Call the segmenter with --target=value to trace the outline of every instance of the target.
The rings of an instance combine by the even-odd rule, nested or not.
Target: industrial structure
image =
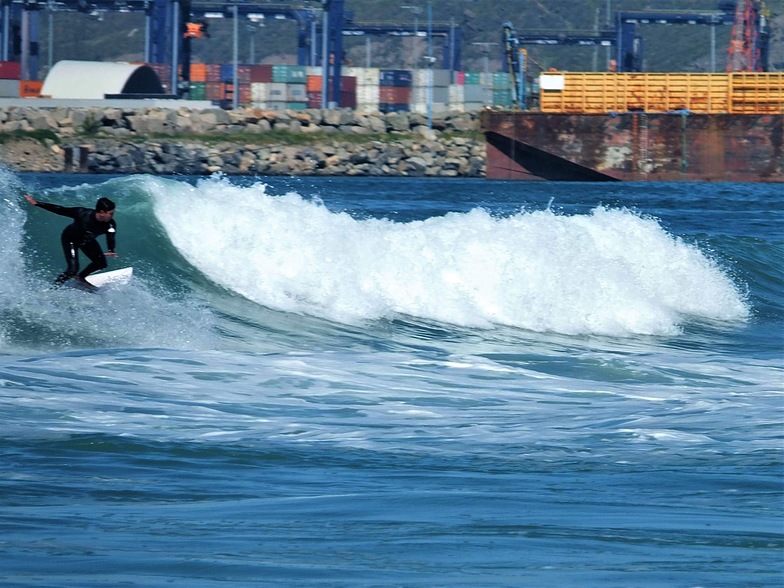
[[[209,18],[232,18],[235,22],[235,46],[237,20],[256,21],[265,18],[281,18],[295,21],[297,30],[298,65],[324,65],[330,86],[328,94],[336,101],[340,91],[344,36],[376,35],[407,36],[419,35],[441,40],[443,47],[443,68],[457,71],[461,65],[461,30],[455,25],[429,22],[427,30],[421,31],[410,24],[363,24],[354,22],[352,13],[345,11],[345,0],[323,0],[304,7],[300,4],[274,4],[258,2],[235,2],[228,0],[1,0],[0,5],[0,61],[20,61],[23,79],[37,79],[39,68],[40,11],[45,10],[77,11],[89,14],[104,11],[144,13],[145,17],[145,63],[171,64],[170,88],[178,96],[187,95],[190,81],[191,41],[206,34]]]
[[[616,46],[616,67],[609,72],[543,72],[539,77],[538,110],[496,109],[482,111],[482,125],[487,141],[487,177],[493,179],[583,181],[651,180],[666,181],[749,181],[784,182],[784,73],[768,72],[768,24],[762,1],[752,0],[722,3],[718,12],[620,12],[616,16],[615,38],[605,32],[594,34],[591,42]],[[634,29],[639,24],[729,25],[733,27],[728,51],[726,73],[642,73],[642,44]],[[520,68],[523,44],[543,42],[543,36],[517,35],[509,23],[502,28],[509,76],[524,75]],[[561,39],[566,43],[578,43],[578,36]]]

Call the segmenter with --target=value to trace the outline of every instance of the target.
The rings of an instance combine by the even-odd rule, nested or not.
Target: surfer
[[[85,278],[92,273],[107,267],[106,256],[115,257],[115,237],[116,227],[114,219],[115,203],[106,197],[99,198],[94,209],[83,207],[66,207],[55,204],[39,202],[25,193],[24,198],[31,204],[62,216],[72,218],[73,222],[64,229],[61,235],[61,242],[67,265],[66,270],[56,278],[55,285],[61,285],[72,278],[87,289],[95,289]],[[79,248],[90,259],[90,263],[80,272],[78,254]],[[105,234],[108,250],[104,253],[97,241],[97,237]]]

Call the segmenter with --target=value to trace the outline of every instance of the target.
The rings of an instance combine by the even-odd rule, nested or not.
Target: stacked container
[[[443,69],[429,69],[409,70],[356,67],[343,67],[338,106],[364,112],[379,112],[412,111],[423,114],[427,112],[429,101],[434,113],[453,111],[477,111],[488,105],[511,106],[511,91],[509,74],[503,72],[497,73],[454,72]],[[278,110],[298,110],[306,108],[322,108],[322,70],[321,66],[273,65],[238,65],[239,105]],[[234,67],[230,64],[214,64],[192,63],[190,73],[190,99],[218,102],[234,101]],[[170,84],[170,64],[147,64],[155,70],[168,93]]]
[[[408,70],[401,70],[381,69],[379,72],[379,105],[378,110],[383,113],[405,111],[410,111],[412,80],[412,73]]]
[[[477,72],[465,72],[464,77],[464,107],[465,111],[471,111],[480,110],[485,106],[490,104],[492,95],[489,89],[484,86],[481,74]]]
[[[350,67],[346,67],[341,69],[344,76],[355,78],[355,99],[356,109],[361,112],[379,112],[380,84],[380,69],[376,68]]]
[[[250,67],[248,71],[250,86],[249,102],[255,107],[277,110],[301,110],[307,108],[307,75],[305,66],[293,65],[256,65]]]
[[[16,98],[20,96],[21,63],[17,62],[7,62],[0,62],[0,97],[9,97]]]
[[[413,72],[414,85],[412,95],[411,111],[426,114],[429,102],[432,107],[432,112],[436,113],[450,110],[450,87],[452,83],[452,71],[443,69],[420,69]]]

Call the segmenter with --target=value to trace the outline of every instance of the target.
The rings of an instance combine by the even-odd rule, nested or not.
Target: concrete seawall
[[[120,174],[140,173],[205,175],[213,173],[275,175],[350,175],[383,176],[483,177],[485,173],[485,143],[479,132],[479,113],[445,113],[434,116],[431,129],[423,115],[411,113],[358,113],[347,109],[333,110],[270,111],[255,109],[228,111],[217,109],[120,108],[112,107],[73,108],[67,107],[43,108],[8,106],[0,109],[0,133],[8,138],[0,147],[0,160],[12,170],[23,172],[66,172]]]

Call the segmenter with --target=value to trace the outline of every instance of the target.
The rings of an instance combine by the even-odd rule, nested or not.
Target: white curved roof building
[[[48,73],[43,84],[41,95],[57,99],[104,99],[109,95],[132,95],[136,94],[147,95],[163,95],[165,91],[157,74],[152,68],[143,64],[137,64],[110,62],[95,62],[64,60],[56,63]]]

